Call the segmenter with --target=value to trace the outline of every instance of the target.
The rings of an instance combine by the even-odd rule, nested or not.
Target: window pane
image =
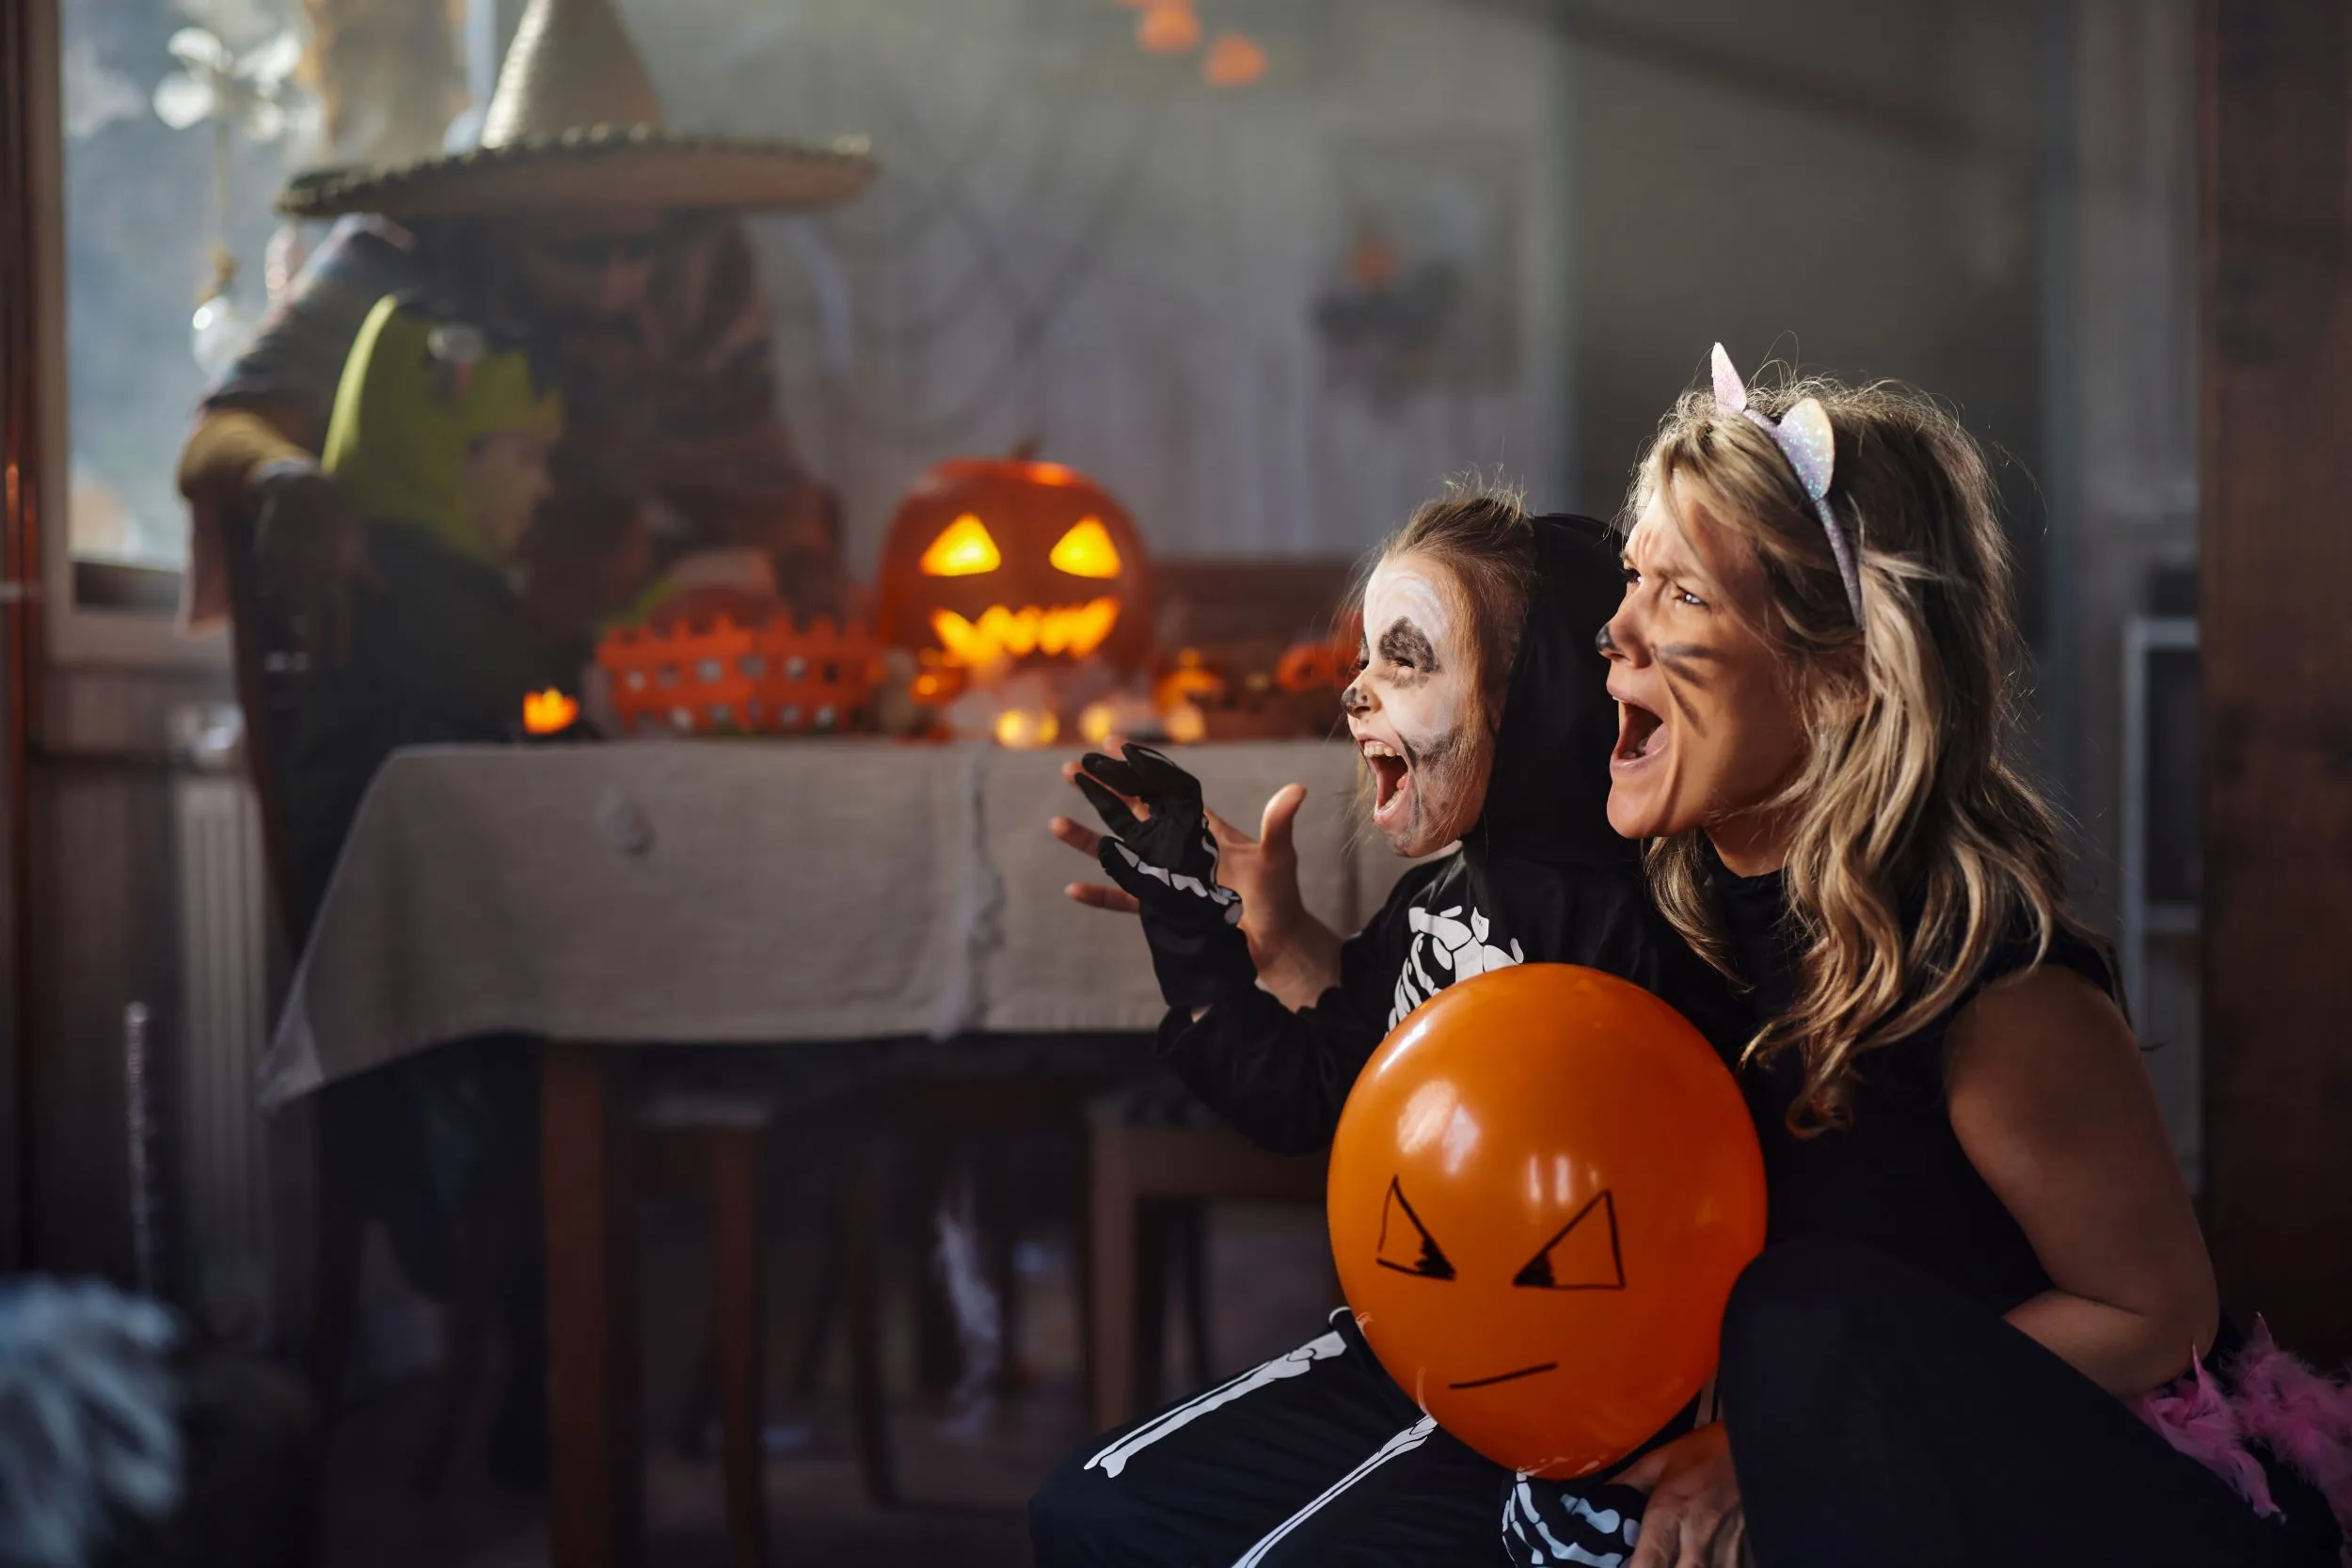
[[[176,567],[184,558],[186,519],[173,482],[176,460],[204,379],[192,348],[191,316],[215,276],[215,251],[223,245],[240,270],[227,298],[248,324],[262,311],[263,257],[273,227],[268,207],[286,172],[287,136],[269,136],[273,111],[253,101],[231,108],[225,136],[202,69],[173,54],[174,36],[199,26],[222,39],[230,67],[268,80],[267,44],[294,23],[293,0],[60,0],[71,449],[70,536],[73,558]],[[215,150],[226,176],[227,213],[218,208]],[[202,115],[177,130],[160,116],[168,109],[177,118]],[[198,40],[183,38],[183,56]]]

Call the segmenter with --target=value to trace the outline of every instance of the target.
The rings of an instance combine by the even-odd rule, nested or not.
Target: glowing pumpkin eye
[[[985,574],[995,570],[1002,564],[1001,551],[977,515],[967,514],[961,515],[937,536],[920,559],[919,569],[926,576],[947,578]]]
[[[1087,578],[1110,578],[1119,576],[1121,564],[1118,550],[1101,521],[1090,515],[1079,521],[1063,535],[1049,554],[1050,564],[1067,574]]]

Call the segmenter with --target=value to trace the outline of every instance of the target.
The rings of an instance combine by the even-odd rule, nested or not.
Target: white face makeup
[[[1482,809],[1493,752],[1491,737],[1476,720],[1474,652],[1460,608],[1464,598],[1441,568],[1421,557],[1383,559],[1367,584],[1364,602],[1363,670],[1343,696],[1351,732],[1376,782],[1374,823],[1400,855],[1418,856],[1440,849],[1472,826]]]

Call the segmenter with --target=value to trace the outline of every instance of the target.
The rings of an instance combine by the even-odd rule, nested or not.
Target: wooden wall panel
[[[2205,328],[2202,557],[2205,788],[2208,1222],[2227,1303],[2239,1312],[2264,1311],[2289,1344],[2334,1360],[2352,1353],[2352,8],[2340,0],[2209,0],[2205,26]]]

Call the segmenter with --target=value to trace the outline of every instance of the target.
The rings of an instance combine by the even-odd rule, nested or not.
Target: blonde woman
[[[1668,417],[1637,473],[1621,608],[1599,635],[1621,720],[1608,812],[1618,832],[1647,842],[1647,878],[1662,910],[1752,1000],[1742,1075],[1767,1154],[1771,1244],[1736,1291],[1724,1325],[1721,1427],[1703,1428],[1646,1459],[1635,1476],[1651,1493],[1631,1568],[1836,1568],[2333,1563],[2342,1532],[2312,1476],[2346,1491],[2344,1396],[2267,1344],[2251,1356],[2224,1342],[2213,1269],[2106,963],[2064,908],[2060,838],[2051,812],[2018,767],[2010,563],[1982,453],[1949,414],[1907,388],[1804,382],[1750,395],[1718,347],[1712,390],[1688,393]],[[2163,1418],[2204,1397],[2203,1443]]]

